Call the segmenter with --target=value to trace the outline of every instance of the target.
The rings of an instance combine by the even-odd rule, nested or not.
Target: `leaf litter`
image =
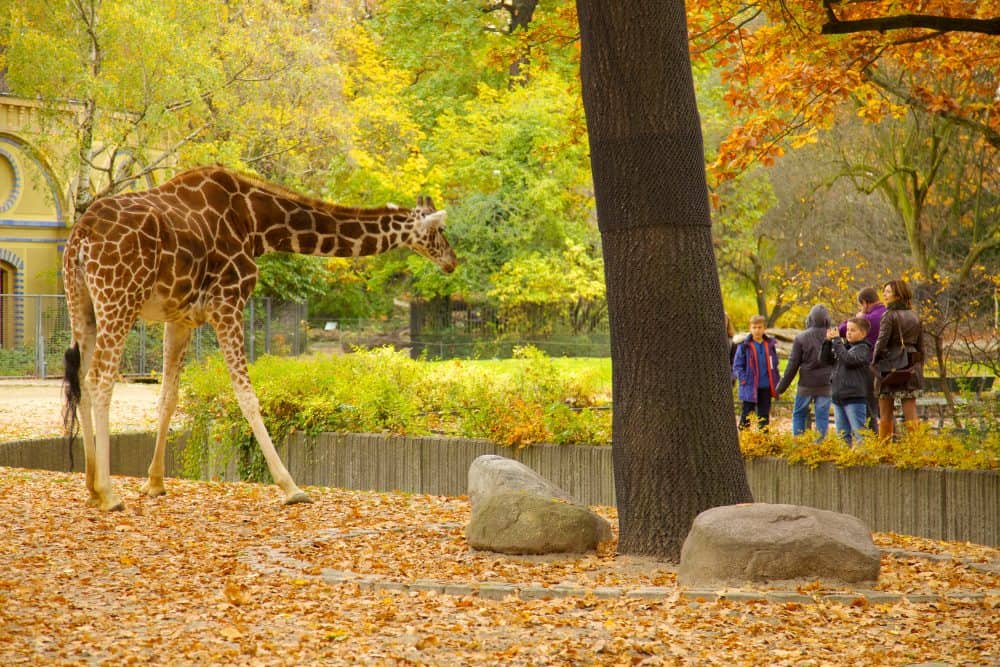
[[[544,586],[676,587],[673,566],[653,561],[604,555],[518,558],[469,551],[462,533],[469,511],[466,499],[311,488],[315,504],[281,507],[272,486],[168,480],[168,496],[151,500],[140,495],[138,478],[114,478],[127,504],[124,512],[102,514],[86,507],[83,475],[0,468],[0,657],[6,664],[309,665],[639,665],[817,665],[904,664],[940,660],[953,664],[985,665],[1000,662],[996,641],[1000,628],[997,573],[969,567],[971,562],[997,562],[998,549],[877,533],[878,546],[899,551],[884,557],[880,591],[941,593],[957,589],[987,594],[967,601],[932,595],[928,602],[879,604],[693,601],[676,594],[653,600],[624,597],[603,600],[591,595],[534,600],[485,598],[410,591],[364,590],[355,583],[330,584],[318,576],[325,568],[375,575],[390,581],[498,582]],[[254,549],[269,549],[292,565],[270,572],[253,567],[244,556]],[[906,553],[932,550],[952,557],[925,561]],[[598,508],[616,526],[614,509]]]

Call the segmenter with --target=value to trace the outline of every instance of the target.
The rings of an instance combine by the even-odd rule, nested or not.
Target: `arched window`
[[[16,253],[4,248],[0,248],[0,348],[11,348],[19,344],[23,336],[24,300],[24,262]]]
[[[4,261],[0,261],[0,348],[7,348],[13,346],[13,333],[15,305],[13,292],[16,270],[14,266]]]

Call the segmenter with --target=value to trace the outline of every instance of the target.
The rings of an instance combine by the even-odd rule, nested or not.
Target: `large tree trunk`
[[[602,232],[612,344],[613,384],[613,459],[620,527],[619,552],[676,560],[695,515],[710,507],[752,501],[738,445],[721,295],[713,249],[700,125],[694,96],[683,0],[615,0],[577,0],[582,36],[581,71],[599,223]]]

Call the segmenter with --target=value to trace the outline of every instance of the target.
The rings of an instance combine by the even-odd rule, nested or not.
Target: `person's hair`
[[[766,318],[762,315],[753,315],[749,321],[750,325],[758,323],[766,323]]]
[[[736,333],[734,325],[732,323],[731,319],[728,315],[728,313],[724,313],[725,320],[726,334],[731,339]]]
[[[909,308],[912,300],[912,293],[906,281],[901,279],[894,280],[890,280],[883,285],[883,289],[886,287],[890,287],[897,300],[901,302],[905,307]]]
[[[876,303],[880,300],[876,289],[872,287],[865,287],[858,292],[857,299],[859,304]]]
[[[852,323],[860,329],[862,333],[866,334],[870,331],[871,325],[868,319],[861,317],[855,317],[847,319],[848,323]]]

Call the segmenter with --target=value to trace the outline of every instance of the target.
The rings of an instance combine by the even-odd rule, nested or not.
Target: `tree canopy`
[[[599,257],[588,148],[578,77],[580,34],[574,1],[473,3],[385,0],[360,7],[332,1],[270,0],[117,3],[83,0],[58,3],[0,0],[5,81],[13,93],[42,101],[44,126],[38,129],[36,145],[71,190],[66,197],[82,208],[94,196],[146,183],[135,176],[199,164],[222,163],[346,205],[408,204],[424,193],[449,210],[449,234],[464,262],[451,277],[402,252],[354,262],[275,257],[263,260],[262,291],[324,302],[346,316],[374,314],[393,303],[386,295],[483,297],[509,307],[566,281],[540,276],[536,283],[502,280],[531,266],[560,267],[573,247]],[[848,308],[855,286],[908,270],[921,282],[937,274],[935,291],[953,291],[988,273],[998,259],[998,49],[993,35],[956,29],[960,20],[980,28],[1000,13],[1000,2],[764,0],[691,0],[686,8],[714,210],[715,247],[729,300],[744,289],[751,308],[778,323],[804,301],[840,294]],[[831,253],[851,248],[862,251],[849,278],[829,263]],[[890,29],[831,35],[831,24],[856,28],[856,20]],[[919,15],[950,20],[947,31],[932,25],[898,18]],[[836,225],[839,239],[831,240],[823,225]]]

